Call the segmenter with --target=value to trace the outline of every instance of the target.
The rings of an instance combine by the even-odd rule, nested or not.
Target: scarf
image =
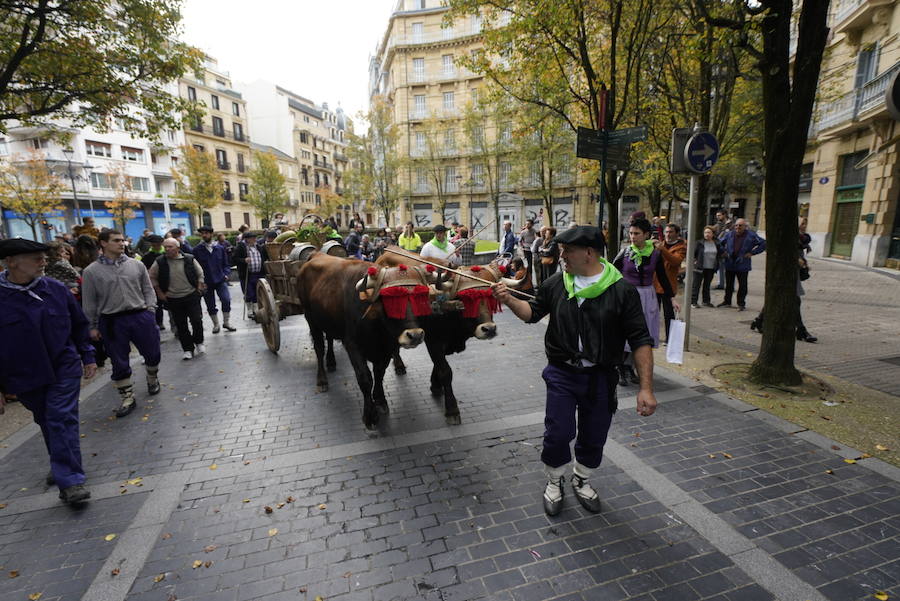
[[[590,299],[598,297],[607,289],[623,277],[619,270],[605,259],[601,257],[599,259],[600,263],[604,265],[604,269],[599,280],[585,288],[575,291],[574,286],[575,275],[567,272],[563,272],[563,282],[568,295],[567,299],[571,299],[575,297]]]
[[[8,278],[8,271],[0,272],[0,287],[16,290],[28,293],[28,295],[42,302],[44,300],[32,290],[42,279],[42,276],[39,276],[34,279],[28,284],[23,286],[9,281]]]
[[[442,242],[438,241],[437,238],[432,238],[431,243],[436,247],[441,250],[445,252],[448,252],[448,243],[446,240]]]
[[[112,260],[107,257],[101,253],[98,258],[99,262],[106,265],[119,265],[127,261],[128,259],[127,255],[123,254],[119,256],[116,260]]]
[[[637,266],[641,265],[645,257],[649,258],[654,249],[654,245],[650,240],[646,240],[643,247],[639,248],[632,243],[629,247],[631,254],[631,259]]]

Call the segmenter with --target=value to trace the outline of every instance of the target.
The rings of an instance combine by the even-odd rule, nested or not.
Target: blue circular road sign
[[[705,173],[709,171],[716,162],[719,156],[719,145],[717,139],[713,134],[706,132],[702,132],[693,135],[688,141],[684,149],[684,154],[685,162],[689,169],[696,173]]]

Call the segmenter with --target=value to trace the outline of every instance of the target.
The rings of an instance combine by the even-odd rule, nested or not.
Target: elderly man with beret
[[[542,282],[534,299],[527,301],[515,298],[503,283],[494,285],[494,295],[524,321],[534,324],[546,315],[550,316],[545,338],[545,348],[549,363],[542,373],[547,389],[544,439],[541,457],[548,479],[543,496],[544,510],[549,515],[557,515],[563,507],[564,475],[572,458],[570,443],[575,438],[572,484],[576,498],[587,511],[600,511],[600,498],[587,479],[600,464],[612,417],[617,408],[616,388],[617,384],[616,368],[627,340],[630,344],[641,373],[641,385],[637,397],[637,412],[644,417],[653,414],[657,403],[653,392],[652,379],[653,363],[652,344],[638,294],[615,267],[601,256],[605,244],[601,231],[595,226],[578,226],[556,235],[566,269],[551,276]]]
[[[213,239],[214,231],[212,227],[204,225],[197,229],[203,241],[195,247],[193,254],[197,262],[201,265],[205,279],[206,289],[203,296],[209,316],[213,323],[212,334],[220,333],[222,327],[229,332],[237,331],[230,323],[231,299],[228,283],[231,268],[229,255],[226,248]],[[217,294],[222,306],[223,323],[220,325],[216,300]]]
[[[18,238],[0,241],[0,257],[7,269],[0,273],[0,414],[4,411],[5,397],[15,395],[32,414],[42,433],[50,458],[51,473],[47,476],[48,484],[57,484],[61,500],[76,506],[91,497],[84,485],[85,479],[80,448],[78,404],[82,375],[90,379],[96,372],[93,349],[89,341],[89,323],[72,293],[63,284],[43,276],[48,246],[36,242]]]

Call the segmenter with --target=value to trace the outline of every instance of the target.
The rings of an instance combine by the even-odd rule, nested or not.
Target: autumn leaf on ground
[[[215,463],[211,465],[209,467],[210,470],[216,470],[218,466]]]
[[[204,563],[200,560],[194,560],[192,564],[192,569],[196,569],[202,566],[203,564]]]
[[[324,601],[324,598],[320,596],[316,596],[314,601]]]
[[[162,581],[166,579],[166,575],[167,574],[163,573],[154,577],[154,582],[157,583]]]
[[[876,591],[873,595],[874,597],[880,601],[886,601],[889,599],[889,595],[886,593],[882,591]]]
[[[274,536],[278,533],[278,529],[276,528],[272,528],[268,530],[268,536]]]
[[[104,537],[104,540],[108,542],[111,541],[116,538],[117,535],[113,533],[111,534],[109,534]]]
[[[286,500],[287,503],[293,503],[295,499],[291,496],[288,496]],[[2,508],[1,506],[0,508]]]
[[[853,459],[844,459],[844,462],[850,464],[855,464],[857,460]]]
[[[300,593],[306,593],[307,591],[307,587],[300,587],[299,590]]]
[[[17,578],[19,575],[19,571],[15,570],[13,570],[9,572],[8,576],[10,579],[15,578]]]
[[[218,546],[214,544],[210,545],[209,545],[204,548],[204,552],[209,553],[215,550]]]
[[[281,509],[285,504],[284,502],[280,502],[275,506],[279,509]]]
[[[864,453],[859,457],[863,459],[869,458],[873,457],[871,455],[867,453]]]
[[[125,484],[138,486],[142,484],[142,477],[138,477],[133,479],[127,480]]]
[[[830,469],[829,469],[825,471],[827,472],[825,473],[830,474],[834,474],[834,471]]]
[[[343,578],[350,578],[352,575],[352,573],[348,571],[343,574]]]
[[[273,508],[270,506],[266,506],[265,505],[264,510],[266,514],[270,514],[273,513]]]
[[[118,576],[120,573],[120,569],[118,568],[116,568],[111,571],[111,575],[114,576]]]
[[[242,503],[246,503],[245,504],[250,502],[250,499],[244,499],[243,498]]]
[[[876,444],[875,447],[878,451],[889,451],[890,449],[886,446],[880,444]],[[4,506],[0,505],[0,509]]]
[[[204,567],[209,568],[214,563],[210,560],[204,562]]]
[[[724,457],[728,459],[732,459],[734,457],[728,453],[722,453],[723,457]]]
[[[0,509],[3,509],[7,507],[7,504],[3,503],[0,503]]]
[[[327,505],[323,503],[321,504],[319,504],[318,507],[319,510],[323,510],[327,509]]]
[[[33,593],[28,595],[28,599],[31,601],[37,601],[42,597],[42,593],[38,592],[39,593]]]
[[[170,539],[172,535],[170,534],[172,533],[164,533],[161,538],[164,540]]]
[[[716,458],[716,455],[714,454],[710,454],[709,453],[708,458]]]

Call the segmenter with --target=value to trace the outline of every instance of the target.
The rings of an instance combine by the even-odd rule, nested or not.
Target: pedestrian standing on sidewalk
[[[533,282],[531,276],[533,266],[533,260],[532,247],[538,234],[534,227],[534,223],[532,219],[528,219],[519,233],[519,240],[527,272],[529,283]]]
[[[15,396],[32,413],[35,423],[40,427],[50,460],[50,473],[46,478],[48,485],[57,484],[60,499],[71,505],[82,503],[91,497],[84,485],[85,479],[80,448],[78,403],[82,377],[91,378],[96,372],[93,349],[89,341],[89,324],[74,296],[64,284],[43,275],[48,246],[19,238],[0,241],[0,258],[6,265],[6,270],[0,273],[0,363],[0,415],[4,412],[6,396]]]
[[[256,286],[258,281],[263,274],[263,258],[256,244],[257,236],[255,231],[246,231],[243,236],[242,241],[238,244],[234,253],[234,259],[239,275],[240,282],[245,301],[248,305],[248,311],[250,319],[255,318],[255,312],[257,300],[256,293]]]
[[[721,244],[726,234],[733,229],[733,223],[728,217],[727,213],[722,210],[716,211],[716,220],[713,226],[715,234],[715,239]],[[718,269],[718,279],[716,287],[717,290],[724,290],[726,277],[724,261],[720,261]]]
[[[541,229],[542,239],[538,252],[540,259],[540,273],[539,284],[556,273],[559,263],[559,249],[556,240],[556,228],[548,226]]]
[[[708,307],[715,306],[711,303],[710,288],[713,277],[718,269],[722,255],[722,250],[720,244],[715,236],[715,229],[711,226],[705,226],[703,233],[703,239],[696,242],[693,254],[693,268],[695,276],[693,280],[691,297],[692,307],[699,308],[698,302],[702,286],[702,298],[703,306]]]
[[[744,311],[746,307],[746,298],[748,291],[748,275],[752,268],[751,256],[764,252],[766,245],[765,240],[749,229],[746,220],[741,218],[736,221],[732,230],[726,233],[723,242],[725,260],[724,261],[726,273],[726,286],[724,300],[717,307],[728,307],[732,306],[735,279],[738,283],[737,302],[739,311]]]
[[[201,298],[206,290],[203,270],[200,264],[192,255],[183,253],[176,239],[168,239],[163,242],[165,254],[156,260],[149,272],[151,282],[158,298],[166,303],[172,315],[183,352],[183,359],[188,360],[205,352],[202,319]]]
[[[131,377],[132,373],[129,358],[132,343],[144,358],[149,395],[154,395],[160,391],[158,372],[161,356],[159,331],[155,323],[156,299],[147,271],[141,262],[124,255],[124,236],[118,230],[106,230],[99,235],[101,253],[98,259],[84,270],[82,284],[82,304],[91,328],[91,338],[96,341],[102,340],[112,364],[112,382],[120,396],[121,404],[114,414],[121,418],[132,412],[136,405]]]
[[[660,251],[656,249],[650,238],[652,226],[646,218],[639,218],[632,221],[629,230],[630,245],[621,251],[612,263],[621,272],[623,277],[637,289],[654,349],[659,345],[659,309],[654,283],[659,282],[665,295],[672,299],[675,311],[680,312],[680,306],[674,298],[674,292],[668,280]],[[632,349],[626,342],[625,349],[619,370],[619,384],[625,386],[631,381],[636,384],[642,382],[644,375],[640,373],[641,366],[636,363]],[[638,373],[633,369],[638,366]]]
[[[616,268],[602,257],[605,244],[599,229],[593,226],[581,226],[561,232],[556,238],[565,261],[564,272],[551,276],[540,285],[534,300],[526,301],[515,298],[503,283],[493,285],[494,296],[510,308],[515,315],[527,323],[535,323],[549,314],[550,318],[545,337],[545,346],[548,363],[542,374],[547,387],[545,428],[541,458],[548,478],[543,495],[544,510],[549,515],[557,515],[563,507],[564,477],[572,457],[570,442],[575,439],[572,484],[575,495],[581,505],[592,513],[601,509],[600,498],[588,480],[600,463],[613,414],[617,408],[616,385],[616,368],[626,341],[631,345],[641,376],[641,386],[637,396],[637,412],[643,416],[653,415],[657,404],[653,391],[653,339],[648,332],[639,295]]]
[[[153,234],[148,237],[148,242],[150,246],[146,252],[142,255],[141,260],[148,272],[157,259],[165,253],[162,245],[163,239],[160,235]],[[155,313],[155,317],[158,328],[162,331],[166,329],[164,323],[164,314],[166,307],[164,301],[158,300]],[[170,325],[174,323],[170,314]]]
[[[676,224],[666,224],[663,229],[663,240],[654,240],[654,246],[661,254],[665,271],[672,291],[677,294],[678,286],[678,276],[683,262],[687,253],[687,246],[685,242],[680,236],[681,228]],[[663,311],[664,322],[666,337],[668,343],[670,323],[675,318],[675,314],[672,297],[666,296],[661,285],[657,280],[655,287],[658,302]]]
[[[503,221],[503,230],[500,249],[498,254],[502,255],[506,254],[510,255],[510,258],[515,257],[516,253],[516,236],[512,231],[512,223],[509,221]]]
[[[208,226],[201,226],[198,230],[203,241],[194,248],[194,257],[201,266],[203,271],[207,291],[203,295],[208,313],[213,323],[212,334],[218,334],[223,326],[226,331],[233,332],[237,329],[230,325],[231,299],[227,283],[231,268],[226,249],[213,239],[213,228]],[[216,305],[216,294],[222,305],[222,326],[220,327],[218,312]]]

